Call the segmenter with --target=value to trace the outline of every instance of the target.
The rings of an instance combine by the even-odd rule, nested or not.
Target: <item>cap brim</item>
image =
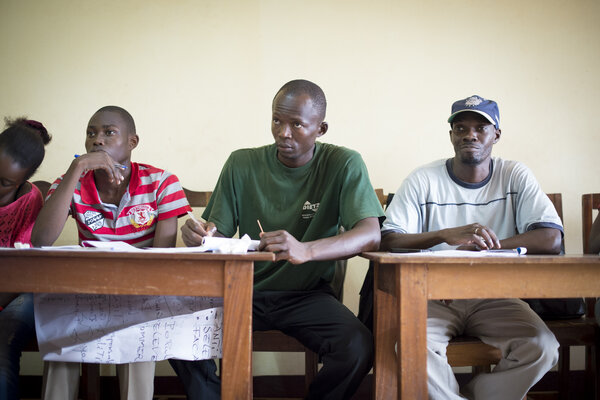
[[[492,125],[496,126],[496,123],[492,117],[488,114],[484,112],[477,110],[469,109],[465,109],[456,112],[450,115],[448,119],[448,123],[452,123],[453,119],[459,114],[465,112],[472,112],[477,113],[485,117]]]

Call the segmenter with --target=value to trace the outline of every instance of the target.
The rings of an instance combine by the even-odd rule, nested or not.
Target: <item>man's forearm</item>
[[[520,247],[526,247],[528,254],[559,254],[561,250],[561,244],[562,238],[560,230],[553,228],[539,228],[500,241],[502,248],[509,249]]]
[[[177,235],[177,217],[173,217],[165,220],[158,221],[155,232],[153,243],[153,247],[164,248],[175,247],[176,243]]]
[[[69,214],[69,209],[75,188],[80,176],[83,171],[73,166],[71,166],[52,195],[46,202],[39,213],[32,231],[31,240],[32,244],[37,247],[42,246],[49,246],[53,244],[61,234]]]
[[[384,251],[388,251],[392,248],[405,248],[426,249],[444,242],[440,235],[440,231],[431,231],[433,232],[428,232],[416,234],[405,234],[394,232],[390,232],[382,236],[380,249]]]
[[[379,247],[381,238],[378,219],[375,216],[370,218],[366,218],[358,222],[353,228],[348,231],[335,236],[306,243],[310,249],[311,257],[311,261],[318,261],[348,258],[366,251],[377,251]]]

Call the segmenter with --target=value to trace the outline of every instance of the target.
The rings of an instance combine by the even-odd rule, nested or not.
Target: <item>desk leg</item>
[[[427,264],[410,264],[404,265],[396,264],[396,295],[399,300],[399,317],[397,321],[398,343],[398,365],[399,399],[427,399],[426,335],[427,313]]]
[[[375,381],[374,396],[375,400],[385,400],[397,398],[398,394],[397,385],[397,367],[394,347],[396,342],[397,311],[398,309],[393,285],[395,281],[394,276],[394,265],[374,263],[374,329],[375,351],[374,374]]]
[[[252,320],[253,263],[245,261],[226,261],[224,271],[224,304],[223,327],[223,353],[221,377],[222,399],[252,399],[251,346]]]

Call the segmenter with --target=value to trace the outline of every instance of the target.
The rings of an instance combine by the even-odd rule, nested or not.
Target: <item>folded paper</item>
[[[201,247],[205,249],[205,251],[212,251],[217,253],[236,254],[241,254],[245,253],[249,250],[255,251],[259,248],[260,240],[251,240],[249,236],[246,234],[239,239],[233,238],[216,237],[204,236]]]

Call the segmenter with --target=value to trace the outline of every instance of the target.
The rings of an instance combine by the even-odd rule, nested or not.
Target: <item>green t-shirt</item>
[[[317,142],[313,158],[306,165],[296,168],[288,168],[277,159],[277,149],[274,144],[256,148],[239,150],[232,153],[224,166],[212,196],[203,216],[208,221],[213,222],[221,233],[228,237],[235,235],[238,227],[240,237],[246,233],[253,239],[259,239],[258,218],[265,231],[286,230],[300,242],[307,242],[336,235],[340,226],[349,231],[358,221],[368,217],[379,217],[383,215],[383,211],[371,185],[366,167],[360,155],[353,150],[329,144]],[[254,286],[256,290],[312,290],[324,282],[330,282],[333,276],[335,261],[310,262],[299,265],[294,265],[286,261],[260,262],[255,263]]]

